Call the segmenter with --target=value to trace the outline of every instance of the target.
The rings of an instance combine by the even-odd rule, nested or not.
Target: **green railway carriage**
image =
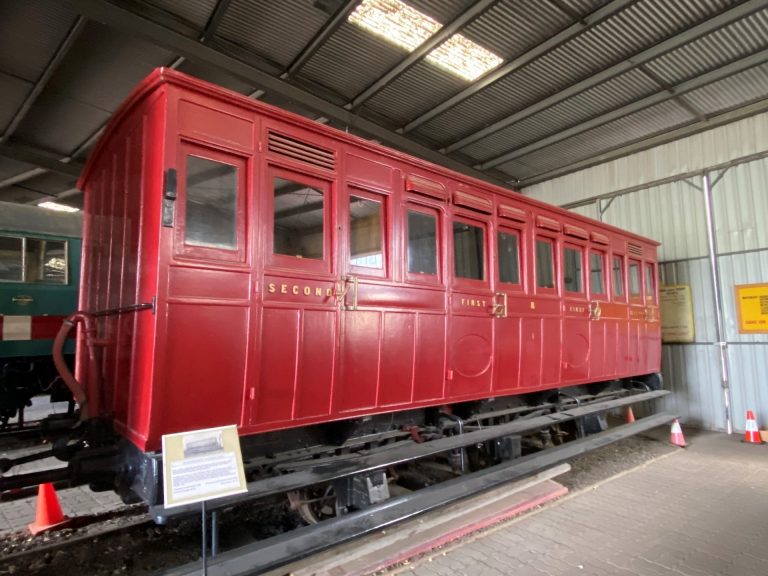
[[[51,358],[52,343],[64,317],[76,309],[80,268],[82,218],[80,214],[56,212],[37,207],[0,202],[0,426],[4,426],[39,393],[60,390],[55,384],[56,374]],[[74,356],[74,340],[67,343],[66,354]]]

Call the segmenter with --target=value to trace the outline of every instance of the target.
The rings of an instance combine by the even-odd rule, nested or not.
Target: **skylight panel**
[[[442,24],[399,0],[363,0],[348,18],[350,22],[390,42],[411,52],[442,28]],[[459,34],[455,34],[429,53],[425,59],[469,81],[473,80],[499,65],[503,61],[500,57]]]

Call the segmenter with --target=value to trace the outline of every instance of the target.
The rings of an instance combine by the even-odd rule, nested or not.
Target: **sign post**
[[[238,434],[236,425],[166,435],[162,437],[164,492],[164,506],[168,508],[200,502],[202,507],[202,552],[203,574],[207,574],[207,521],[206,504],[208,500],[244,493],[247,489]]]

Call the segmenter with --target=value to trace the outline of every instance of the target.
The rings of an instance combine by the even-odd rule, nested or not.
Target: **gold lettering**
[[[268,292],[271,293],[275,293],[276,291],[276,285],[273,283],[269,283],[268,288]]]
[[[309,286],[305,286],[303,290],[304,294],[304,295],[309,296],[311,295],[311,289]]]
[[[327,288],[326,291],[326,296],[328,297],[332,297],[333,295],[333,289],[331,288]]]
[[[294,295],[298,295],[299,293],[299,286],[295,285],[293,285],[292,288],[292,292]]]
[[[316,287],[315,290],[315,296],[321,297],[323,293],[321,287]]]
[[[281,294],[287,294],[287,290],[288,288],[287,284],[283,283],[282,285],[281,283],[281,288],[280,290]]]

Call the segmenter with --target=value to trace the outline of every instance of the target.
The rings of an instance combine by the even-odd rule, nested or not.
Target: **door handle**
[[[589,309],[589,314],[590,320],[600,320],[602,311],[601,307],[599,302],[591,302]]]
[[[33,296],[25,295],[18,295],[11,298],[13,303],[18,305],[25,306],[31,304],[34,300]]]
[[[506,318],[508,315],[508,294],[501,292],[494,294],[494,299],[492,313],[496,318]],[[501,302],[497,302],[497,298],[501,297]]]
[[[358,304],[358,278],[355,276],[345,276],[335,285],[334,294],[341,310],[348,310],[352,311],[357,310]],[[346,297],[351,287],[352,291],[352,305],[346,305]]]

